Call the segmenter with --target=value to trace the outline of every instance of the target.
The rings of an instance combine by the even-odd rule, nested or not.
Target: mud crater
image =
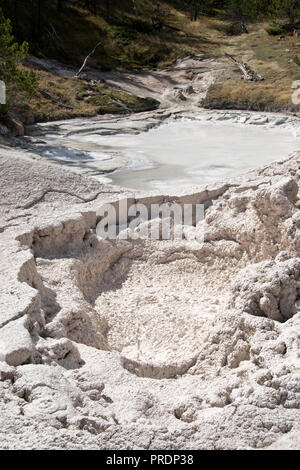
[[[92,245],[78,252],[74,252],[54,259],[36,258],[37,268],[43,281],[42,304],[47,319],[45,334],[52,337],[66,337],[77,342],[101,349],[120,351],[123,366],[138,375],[160,378],[171,377],[185,373],[195,362],[200,350],[206,342],[213,324],[215,315],[220,309],[220,287],[218,282],[210,282],[212,278],[208,267],[203,265],[191,251],[185,251],[181,242],[174,251],[174,242],[137,240],[112,242],[94,239]]]
[[[120,233],[118,240],[112,242],[96,238],[97,220],[89,221],[88,226],[79,221],[61,227],[35,239],[36,260],[38,272],[42,279],[41,298],[46,321],[44,337],[65,338],[102,350],[117,351],[125,368],[139,376],[157,378],[169,378],[181,375],[193,368],[198,371],[202,368],[200,362],[206,360],[206,349],[210,347],[213,363],[236,368],[241,361],[249,360],[250,337],[261,322],[254,322],[255,328],[240,324],[243,318],[266,317],[271,321],[286,322],[299,312],[300,267],[299,258],[295,257],[295,237],[290,237],[298,227],[295,207],[299,186],[291,178],[273,185],[265,184],[254,193],[251,187],[243,196],[235,195],[231,198],[215,199],[215,194],[209,199],[205,193],[206,215],[204,222],[205,229],[199,224],[192,229],[205,231],[204,243],[195,242],[192,237],[184,240],[151,240],[142,238],[123,240]],[[233,315],[238,321],[228,338],[214,341],[214,332],[224,315]],[[262,199],[264,203],[264,232],[256,229],[262,222],[257,203]],[[274,246],[274,226],[278,226],[277,238],[281,245]],[[245,211],[251,218],[251,226],[244,223]],[[222,219],[224,212],[224,203],[228,199],[226,221]],[[232,337],[240,330],[244,333],[234,341]],[[284,225],[278,224],[277,220],[284,221]],[[155,220],[145,222],[151,225]],[[264,261],[272,256],[272,260]]]

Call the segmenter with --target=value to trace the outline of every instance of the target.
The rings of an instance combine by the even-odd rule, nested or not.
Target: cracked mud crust
[[[0,235],[1,264],[0,359],[0,423],[1,447],[10,449],[215,449],[300,448],[300,386],[299,363],[300,291],[300,202],[299,197],[300,153],[240,177],[179,194],[135,193],[75,174],[21,151],[2,148],[0,159],[1,176]],[[140,238],[110,242],[97,239],[95,232],[98,219],[97,210],[107,202],[116,202],[121,199],[147,204],[163,202],[196,203],[205,205],[205,220],[185,233],[185,240],[151,241]],[[193,231],[204,233],[204,243],[194,243]]]

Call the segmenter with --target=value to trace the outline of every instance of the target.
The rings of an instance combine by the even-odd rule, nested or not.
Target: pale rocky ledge
[[[3,147],[0,152],[1,178],[0,183],[1,207],[0,243],[1,255],[0,370],[0,431],[2,448],[45,449],[220,449],[300,448],[300,202],[298,194],[300,175],[300,153],[245,175],[180,194],[134,193],[71,172],[18,149],[9,150]],[[97,210],[107,201],[118,203],[119,198],[142,202],[149,205],[153,202],[201,203],[205,205],[205,220],[192,229],[205,232],[204,244],[195,244],[188,230],[184,241],[118,240],[114,242],[102,241],[96,238]]]

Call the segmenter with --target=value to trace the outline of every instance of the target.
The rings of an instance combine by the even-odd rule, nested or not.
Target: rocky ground
[[[300,448],[299,416],[300,404],[299,348],[300,300],[299,189],[300,153],[243,176],[179,194],[133,193],[66,170],[27,151],[1,147],[0,218],[1,279],[0,346],[0,418],[1,448],[13,449],[219,449]],[[205,204],[205,220],[190,229],[184,228],[185,240],[153,241],[131,235],[127,240],[105,241],[95,236],[99,209],[107,202],[116,203],[119,199],[146,204],[168,202]],[[195,242],[196,234],[204,234],[204,243]],[[147,226],[158,222],[149,220]]]
[[[125,92],[145,98],[153,98],[159,101],[163,108],[169,108],[171,104],[175,104],[181,101],[186,101],[190,96],[196,104],[205,97],[209,86],[214,83],[221,82],[233,77],[237,74],[235,67],[214,59],[204,59],[202,55],[177,59],[175,64],[163,70],[152,70],[124,72],[115,70],[113,71],[102,71],[88,67],[86,67],[80,75],[80,79],[91,81],[100,81],[111,87],[119,90]],[[48,59],[40,59],[32,56],[28,58],[28,62],[54,75],[68,77],[73,77],[78,71],[75,67],[63,64],[57,61]],[[199,93],[195,97],[195,92],[189,87],[193,86],[196,88]]]

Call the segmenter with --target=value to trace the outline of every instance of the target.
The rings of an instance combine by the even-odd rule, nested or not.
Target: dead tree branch
[[[239,68],[243,75],[242,79],[249,81],[254,81],[256,82],[265,80],[263,76],[257,73],[247,64],[242,62],[238,62],[234,57],[227,53],[225,55]]]
[[[102,42],[98,42],[94,48],[86,57],[81,67],[77,73],[75,74],[74,78],[79,77],[79,76],[85,67],[89,58],[94,54],[96,50],[99,46],[101,43]]]

